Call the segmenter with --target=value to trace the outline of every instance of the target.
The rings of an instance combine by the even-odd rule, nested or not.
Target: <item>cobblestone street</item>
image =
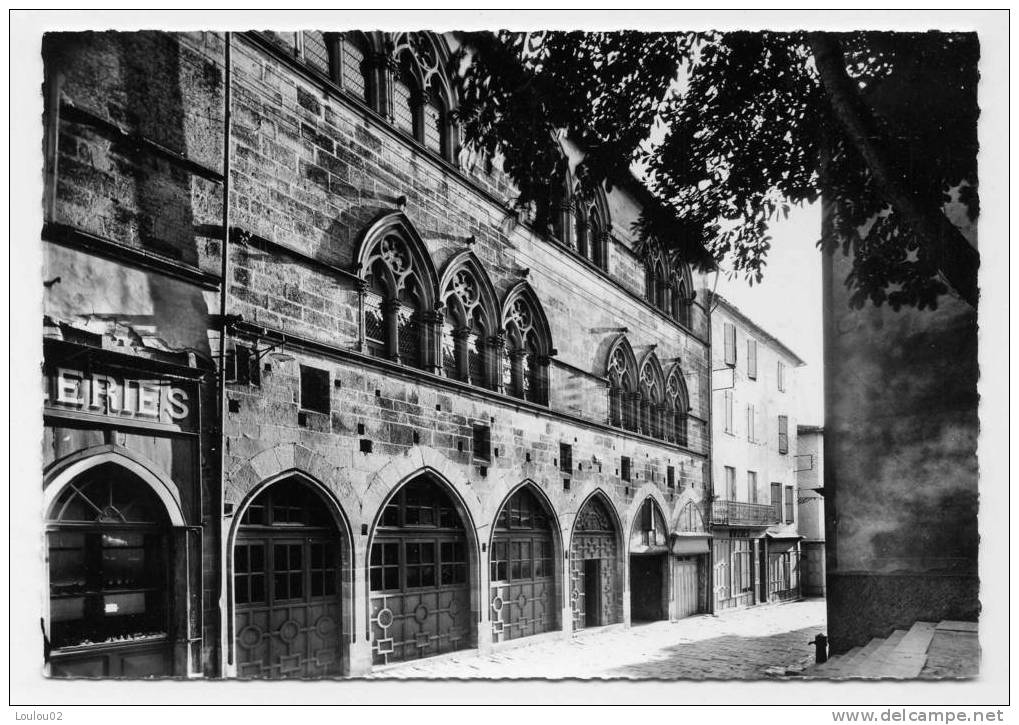
[[[570,640],[547,640],[534,644],[502,649],[488,655],[466,653],[392,666],[373,674],[374,678],[647,678],[670,679],[756,679],[765,677],[768,668],[803,665],[813,661],[813,647],[807,644],[817,633],[825,631],[825,603],[822,598],[724,613],[718,616],[697,615],[674,622],[660,622],[635,626],[628,630],[588,631]]]

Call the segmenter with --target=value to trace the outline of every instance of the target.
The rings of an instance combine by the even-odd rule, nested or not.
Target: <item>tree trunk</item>
[[[938,268],[959,295],[972,306],[976,307],[978,297],[977,277],[979,254],[940,208],[929,208],[892,173],[889,159],[882,146],[873,116],[860,97],[852,79],[847,75],[842,49],[837,37],[830,33],[810,33],[810,43],[818,73],[835,115],[849,140],[861,155],[886,199],[895,211],[926,240]]]

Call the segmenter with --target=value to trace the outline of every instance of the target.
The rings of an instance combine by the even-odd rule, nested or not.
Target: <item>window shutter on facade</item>
[[[778,418],[778,425],[779,429],[778,434],[778,441],[779,453],[783,454],[787,454],[789,449],[788,438],[788,416],[780,415]]]
[[[733,367],[736,363],[736,334],[735,325],[731,323],[723,323],[724,351],[724,363]]]
[[[777,363],[777,385],[780,392],[785,392],[785,365],[780,359]]]
[[[748,339],[747,344],[747,373],[749,379],[757,379],[757,341]]]
[[[734,413],[733,408],[733,396],[732,391],[726,390],[723,395],[724,399],[724,419],[725,431],[729,433],[734,433],[733,422]]]
[[[774,510],[773,514],[776,521],[781,521],[782,515],[782,491],[781,484],[773,482],[771,485],[771,504]]]
[[[794,496],[794,490],[792,486],[785,486],[785,523],[794,523],[794,505],[795,501]]]

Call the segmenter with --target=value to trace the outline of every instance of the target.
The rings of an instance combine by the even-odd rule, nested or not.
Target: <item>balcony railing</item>
[[[711,523],[718,525],[743,526],[767,526],[778,523],[781,519],[772,505],[723,500],[712,501],[711,510]]]

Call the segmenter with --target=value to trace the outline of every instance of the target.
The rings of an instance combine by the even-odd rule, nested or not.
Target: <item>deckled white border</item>
[[[64,721],[127,721],[127,717],[190,718],[192,713],[174,708],[151,714],[122,709],[75,709],[68,704],[240,704],[337,705],[557,703],[562,704],[769,704],[786,706],[725,714],[714,712],[682,713],[690,718],[749,717],[756,722],[832,722],[825,709],[795,709],[789,705],[950,705],[954,708],[1007,703],[1008,637],[1009,468],[1007,427],[1009,258],[1008,251],[1008,14],[1002,11],[748,10],[676,11],[650,10],[468,10],[138,11],[13,11],[10,17],[11,137],[10,339],[11,493],[10,692],[14,712],[65,710]],[[42,645],[38,624],[43,585],[39,560],[41,407],[37,398],[41,307],[40,267],[42,106],[40,40],[44,29],[232,29],[277,28],[491,29],[512,28],[775,29],[803,28],[917,30],[936,29],[976,30],[980,35],[980,188],[981,198],[980,419],[981,638],[983,675],[975,682],[947,683],[639,682],[536,681],[276,683],[200,682],[54,681],[43,678],[35,668]],[[314,712],[310,709],[240,711],[216,708],[197,714],[202,719],[254,718],[257,722],[296,718],[325,720],[370,717],[419,717],[405,710],[388,713]],[[610,718],[656,716],[649,712],[605,713]],[[571,720],[575,716],[564,709],[549,715]],[[473,717],[493,719],[493,710]]]

